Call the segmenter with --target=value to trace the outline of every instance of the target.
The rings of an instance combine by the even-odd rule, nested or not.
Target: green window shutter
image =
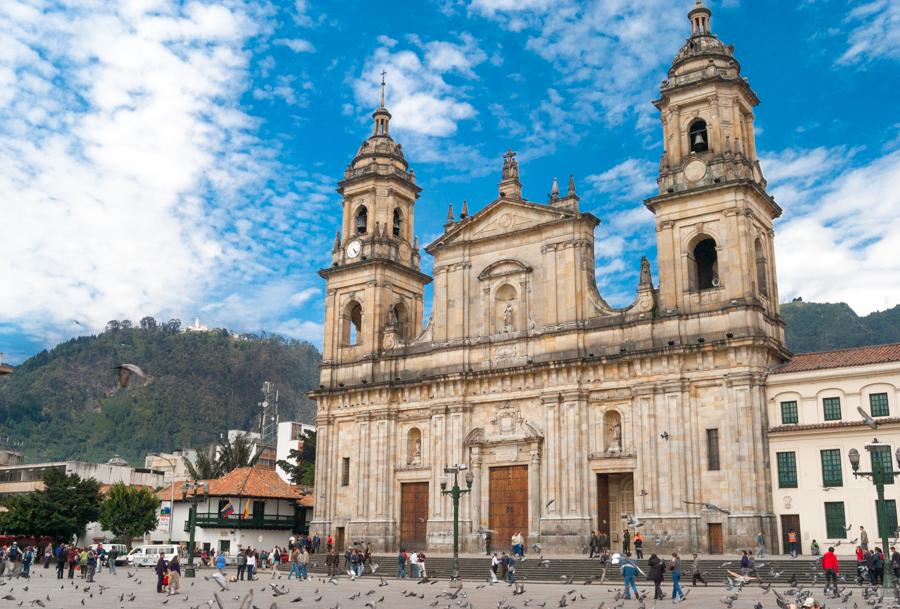
[[[777,460],[779,488],[797,488],[797,480],[796,457],[794,452],[779,452],[776,454]]]
[[[785,401],[781,403],[781,412],[782,424],[798,424],[798,407],[796,401]]]
[[[889,416],[888,393],[876,393],[869,396],[871,417],[882,417]]]
[[[841,420],[841,406],[839,397],[832,397],[830,398],[824,398],[823,401],[824,421],[832,421]]]
[[[829,449],[820,451],[821,457],[823,486],[828,487],[838,487],[843,485],[842,477],[841,456],[839,449]]]
[[[898,525],[897,520],[896,501],[892,499],[890,500],[885,500],[885,510],[886,522],[882,522],[880,517],[878,518],[879,538],[892,538],[894,535]],[[876,499],[876,514],[878,514],[878,502]]]
[[[824,502],[825,511],[826,529],[826,534],[829,539],[845,539],[847,535],[845,519],[845,510],[843,502]]]
[[[885,474],[883,480],[884,484],[894,484],[892,455],[890,446],[873,446],[870,451],[871,455],[872,471],[874,473],[878,471],[880,466],[882,472]]]

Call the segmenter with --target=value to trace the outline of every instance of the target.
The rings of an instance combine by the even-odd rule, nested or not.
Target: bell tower
[[[659,194],[645,201],[656,217],[660,281],[660,308],[666,313],[695,313],[748,304],[761,307],[772,318],[779,316],[775,270],[773,221],[782,211],[769,194],[757,157],[754,135],[754,107],[760,103],[734,56],[734,48],[721,42],[711,31],[711,11],[698,0],[688,15],[692,31],[675,58],[660,91],[660,97],[654,103],[662,115],[664,145],[658,173]]]
[[[321,383],[332,385],[336,380],[335,367],[353,364],[348,374],[337,374],[340,379],[365,381],[373,370],[364,363],[377,361],[384,351],[399,348],[418,335],[422,325],[424,287],[431,279],[419,271],[420,257],[417,239],[414,235],[414,206],[422,189],[416,184],[415,173],[405,160],[402,148],[390,135],[390,114],[385,105],[385,81],[382,72],[381,105],[373,112],[373,132],[361,145],[346,169],[337,189],[342,197],[342,222],[334,241],[331,266],[318,271],[326,281],[326,306]]]

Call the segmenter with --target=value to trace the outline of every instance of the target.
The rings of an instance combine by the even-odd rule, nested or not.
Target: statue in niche
[[[421,463],[421,438],[416,438],[414,442],[414,446],[413,451],[411,463]]]
[[[607,443],[606,456],[618,456],[622,454],[622,428],[617,415],[612,414],[608,416],[608,422],[612,424],[607,427],[608,434],[607,439]]]
[[[644,256],[641,260],[640,275],[640,281],[639,283],[640,287],[652,287],[652,283],[650,263],[648,259]]]
[[[398,317],[396,307],[395,305],[391,305],[388,312],[388,321],[387,326],[392,328],[398,326]]]
[[[420,465],[422,462],[422,444],[421,433],[417,428],[413,428],[408,432],[407,449],[407,465]]]
[[[504,332],[508,333],[513,331],[513,327],[512,323],[513,315],[513,309],[510,303],[505,306],[503,315],[504,323]]]

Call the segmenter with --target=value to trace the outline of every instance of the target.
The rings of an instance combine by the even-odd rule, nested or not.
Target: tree
[[[287,460],[278,460],[276,465],[286,472],[294,485],[313,486],[315,481],[316,431],[307,431],[301,437],[302,442],[299,449],[290,449]]]
[[[240,434],[231,441],[227,441],[210,446],[206,451],[198,451],[197,462],[192,463],[184,457],[184,462],[191,476],[195,480],[211,479],[220,477],[238,468],[255,466],[261,454],[260,450],[254,452],[254,445],[247,434]]]
[[[100,506],[99,522],[103,528],[112,532],[118,540],[130,546],[133,538],[141,536],[157,528],[157,511],[160,502],[156,495],[150,490],[146,488],[128,486],[120,481],[110,487]]]
[[[76,474],[67,475],[58,469],[50,469],[43,474],[44,490],[11,497],[7,503],[8,512],[0,515],[0,529],[11,534],[35,536],[50,536],[55,539],[68,541],[74,536],[82,534],[88,522],[96,521],[99,515],[99,483],[92,479],[83,480]]]
[[[151,316],[146,316],[140,320],[139,323],[140,328],[144,330],[155,330],[157,327],[157,322],[155,318]]]

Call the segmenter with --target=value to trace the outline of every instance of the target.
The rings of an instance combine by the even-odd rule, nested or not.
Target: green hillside
[[[314,405],[303,393],[317,385],[320,354],[312,345],[275,336],[252,336],[234,337],[223,331],[180,333],[175,325],[157,325],[145,319],[142,328],[121,327],[107,330],[99,335],[75,338],[36,355],[17,367],[14,374],[0,378],[0,435],[22,441],[27,461],[74,458],[105,461],[117,453],[133,464],[140,464],[147,451],[166,451],[186,447],[203,447],[218,438],[218,434],[232,428],[252,429],[256,424],[257,404],[262,398],[260,389],[264,380],[273,381],[279,393],[279,408],[282,420],[313,421]],[[145,383],[136,378],[127,388],[119,388],[114,366],[120,363],[135,363],[151,378]]]
[[[781,313],[785,323],[786,342],[789,349],[796,353],[900,342],[900,306],[859,317],[846,303],[816,303],[792,302],[781,305]]]

